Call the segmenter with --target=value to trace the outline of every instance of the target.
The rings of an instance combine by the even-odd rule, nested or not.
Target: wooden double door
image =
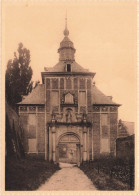
[[[72,135],[66,135],[60,140],[59,145],[59,162],[70,163],[74,163],[75,165],[75,163],[79,164],[80,160],[80,145],[79,140],[76,136]]]

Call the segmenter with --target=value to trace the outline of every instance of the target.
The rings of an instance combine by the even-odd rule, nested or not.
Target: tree
[[[33,85],[33,81],[31,81],[33,72],[31,67],[29,66],[30,62],[30,52],[28,49],[24,48],[22,43],[19,43],[17,51],[19,53],[14,52],[14,59],[8,61],[6,73],[5,77],[6,81],[5,86],[6,84],[6,98],[9,103],[13,106],[15,106],[15,104],[21,101],[23,96],[25,95],[29,95],[27,94],[32,91]]]

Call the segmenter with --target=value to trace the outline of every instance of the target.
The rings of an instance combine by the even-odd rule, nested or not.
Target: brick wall
[[[100,155],[107,155],[112,154],[110,155],[115,155],[116,151],[116,143],[117,133],[118,115],[118,111],[117,107],[113,106],[95,106],[94,105],[93,110],[94,111],[92,119],[93,123],[93,146],[94,158],[96,158]],[[107,118],[107,122],[106,120],[102,120],[103,118]],[[103,116],[108,116],[106,117],[101,117]]]
[[[22,114],[20,115],[21,125],[23,129],[23,143],[24,151],[27,152],[28,152],[28,114]]]
[[[120,158],[124,160],[126,160],[133,159],[134,157],[134,140],[135,142],[134,137],[134,135],[130,135],[132,136],[128,136],[123,138],[118,138],[116,141],[116,157]]]
[[[36,145],[37,149],[36,152],[38,153],[42,153],[42,155],[45,151],[45,114],[43,113],[36,113],[38,114],[32,113],[20,113],[20,117],[21,123],[23,130],[23,143],[25,152],[28,153],[29,151],[29,139],[36,139]],[[33,117],[34,119],[32,120],[35,120],[35,124],[33,121],[31,122],[32,117],[29,116],[35,116]],[[32,123],[34,124],[29,124]],[[29,120],[30,118],[30,122]]]
[[[38,114],[37,115],[37,136],[38,148],[38,152],[45,152],[45,115],[42,113]]]
[[[118,114],[116,113],[110,113],[110,152],[113,156],[115,154],[116,150],[116,145],[117,131],[117,127],[118,121],[117,120]]]
[[[94,158],[97,158],[99,156],[100,152],[100,113],[93,113],[93,148]]]
[[[89,145],[88,149],[89,147],[89,158],[91,161],[92,157],[92,128],[87,129],[89,130],[89,142],[88,147]]]
[[[46,111],[49,112],[50,112],[50,90],[46,90],[46,101],[47,99],[46,104]]]

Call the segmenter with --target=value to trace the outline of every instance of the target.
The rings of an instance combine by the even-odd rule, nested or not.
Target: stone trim
[[[102,113],[100,114],[112,113],[118,113],[116,112],[112,112],[106,111],[108,112],[92,112],[95,114]]]
[[[38,111],[38,107],[42,107],[41,106],[42,105],[33,105],[33,107],[36,107],[35,111],[31,111],[30,112],[29,107],[31,107],[31,105],[27,105],[25,106],[24,107],[28,108],[25,110],[27,111],[22,111],[21,112],[20,107],[22,107],[24,106],[19,106],[19,115],[23,113],[30,114],[31,114],[35,113],[33,114],[38,113],[45,113],[45,107],[43,104],[42,108],[43,106],[44,107],[44,111],[40,111],[42,112]]]
[[[93,124],[89,122],[83,123],[85,122],[74,122],[70,123],[64,122],[55,122],[54,124],[51,122],[46,123],[50,126],[48,127],[52,127],[53,125],[57,126],[61,125],[64,126],[62,125],[67,126],[76,126],[83,127],[83,126],[87,127],[91,127],[92,125]]]

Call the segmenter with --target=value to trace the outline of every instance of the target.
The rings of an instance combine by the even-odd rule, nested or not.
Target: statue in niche
[[[66,117],[66,122],[70,123],[71,121],[72,123],[72,117],[71,110],[67,110]]]
[[[83,112],[83,121],[86,122],[86,112]]]

